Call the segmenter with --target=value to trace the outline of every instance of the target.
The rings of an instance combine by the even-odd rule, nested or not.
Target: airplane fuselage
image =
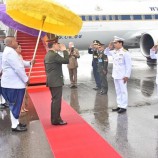
[[[138,48],[140,45],[140,39],[143,34],[152,32],[151,36],[154,34],[158,34],[158,1],[145,2],[139,1],[125,1],[123,5],[121,1],[102,1],[104,0],[96,1],[91,1],[87,0],[84,4],[83,1],[74,2],[71,0],[66,0],[61,4],[65,3],[68,8],[75,12],[81,17],[83,21],[83,25],[81,30],[78,35],[73,37],[67,36],[60,36],[60,41],[65,43],[67,45],[70,41],[74,42],[77,48],[82,49],[87,49],[93,40],[99,40],[106,45],[113,40],[113,36],[119,36],[125,39],[125,46],[133,48]],[[158,35],[157,37],[153,37],[154,44],[158,39]]]

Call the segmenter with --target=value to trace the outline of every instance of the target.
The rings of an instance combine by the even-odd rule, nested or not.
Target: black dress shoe
[[[64,121],[60,121],[58,122],[54,122],[51,124],[56,125],[66,125],[68,123]]]
[[[1,105],[7,108],[9,108],[9,105],[6,103],[2,104]]]
[[[113,108],[112,111],[115,112],[119,111],[120,109],[118,106],[117,108]]]
[[[106,95],[107,93],[102,91],[98,94],[102,95]]]
[[[75,88],[75,85],[70,85],[70,88]]]
[[[16,132],[20,132],[27,131],[27,128],[25,127],[20,127],[19,124],[16,128],[12,128],[12,131]]]
[[[2,110],[6,108],[6,107],[1,104],[0,105],[0,109],[2,109]]]
[[[126,112],[126,109],[122,108],[121,107],[119,111],[118,109],[118,113],[122,113]]]
[[[101,88],[96,87],[92,89],[96,90],[99,90]]]
[[[158,115],[154,115],[154,119],[158,119]]]
[[[28,125],[20,123],[18,125],[21,127],[26,127]]]

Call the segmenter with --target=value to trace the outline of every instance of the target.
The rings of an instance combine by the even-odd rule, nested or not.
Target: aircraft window
[[[130,20],[130,18],[131,20],[130,15],[122,15],[122,20]]]
[[[99,21],[99,16],[97,14],[95,17],[96,21]]]
[[[96,19],[95,15],[92,15],[92,21],[95,21]]]
[[[86,21],[85,16],[80,16],[83,21]]]
[[[119,20],[119,16],[117,15],[115,15],[115,20]]]
[[[144,20],[145,20],[145,15],[141,15],[141,19]]]
[[[99,15],[99,20],[102,21],[103,19],[102,20],[102,15]]]
[[[95,21],[110,20],[143,20],[141,19],[145,20],[154,19],[158,19],[158,14],[152,15],[146,14],[148,15],[91,15],[93,16],[89,15],[82,15],[80,16],[83,21]]]
[[[88,21],[89,21],[89,16],[85,16],[85,20]]]
[[[152,19],[152,16],[150,15],[145,15],[145,19]]]
[[[118,20],[121,20],[122,19],[121,15],[118,15]]]
[[[154,18],[155,20],[155,15],[151,15],[153,20]]]
[[[111,15],[113,21],[114,19],[115,21],[115,15]]]
[[[106,19],[109,20],[109,15],[106,15]]]
[[[130,15],[130,19],[133,20],[134,19],[133,15]]]
[[[158,19],[158,15],[155,15],[155,19]]]
[[[109,15],[109,20],[113,20],[112,15]]]
[[[92,21],[92,16],[89,16],[89,21]]]
[[[106,16],[104,14],[102,17],[102,20],[106,20]]]
[[[136,20],[141,20],[141,18],[142,20],[141,15],[133,15],[135,21]]]

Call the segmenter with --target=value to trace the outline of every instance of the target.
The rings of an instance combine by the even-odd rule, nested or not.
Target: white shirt
[[[122,48],[118,50],[112,50],[111,52],[109,48],[106,48],[104,52],[105,55],[112,56],[113,58],[113,66],[112,77],[115,79],[124,79],[122,78],[127,77],[129,78],[131,74],[131,66],[132,66],[131,62],[131,58],[129,52],[123,48]]]
[[[154,50],[150,49],[150,58],[153,59],[158,59],[158,55],[158,54],[154,54],[156,53]],[[157,71],[156,80],[156,84],[158,84],[158,60],[157,61]]]
[[[25,72],[24,64],[23,61],[17,53],[13,48],[9,47],[6,46],[3,53],[2,58],[2,69],[3,71],[1,81],[1,86],[5,88],[20,89],[25,88],[26,84],[26,83],[28,80],[28,78]]]

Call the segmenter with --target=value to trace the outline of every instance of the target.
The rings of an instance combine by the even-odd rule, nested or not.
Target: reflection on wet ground
[[[157,102],[158,104],[157,90],[155,82],[156,68],[150,69],[146,64],[145,59],[141,56],[134,55],[133,57],[132,76],[128,83],[129,105],[127,112],[124,114],[118,114],[110,110],[116,106],[116,96],[112,77],[111,76],[112,64],[109,62],[108,84],[109,88],[108,95],[99,95],[98,92],[93,90],[95,84],[92,72],[91,61],[91,56],[84,52],[79,60],[78,77],[78,89],[73,89],[69,88],[69,78],[68,71],[66,66],[63,67],[64,73],[65,85],[63,89],[63,98],[105,139],[121,154],[123,158],[158,158],[158,120],[154,119],[154,114],[158,114],[158,109]],[[51,152],[35,110],[33,106],[29,106],[29,112],[20,118],[22,122],[27,122],[29,129],[27,133],[12,133],[10,129],[10,122],[8,110],[0,110],[0,158],[23,157],[29,158],[36,157],[40,158],[42,157],[49,158],[53,157]],[[31,100],[29,105],[32,105]]]
[[[111,76],[112,65],[110,62],[109,67],[108,82],[109,88],[108,95],[104,95],[102,96],[92,89],[96,85],[93,78],[92,69],[88,65],[84,65],[79,64],[78,73],[79,80],[77,89],[70,89],[68,75],[65,79],[66,84],[64,88],[63,98],[93,127],[100,135],[104,138],[125,158],[158,158],[158,120],[154,120],[154,114],[158,114],[158,107],[156,104],[158,103],[157,90],[156,86],[155,81],[156,68],[151,69],[146,65],[146,61],[141,58],[140,59],[136,58],[138,59],[133,61],[133,69],[131,78],[128,83],[129,101],[129,106],[126,114],[118,114],[111,111],[112,107],[116,107],[116,96],[112,77]],[[83,68],[86,74],[88,73],[87,69],[91,70],[86,77],[84,83],[81,76]],[[86,54],[84,60],[88,58]],[[64,71],[66,75],[66,67]]]
[[[20,122],[25,123],[27,123],[28,127],[28,131],[26,132],[20,133],[12,132],[10,127],[11,127],[10,117],[9,113],[9,109],[1,109],[0,112],[0,158],[42,158],[40,157],[49,158],[53,158],[50,148],[45,136],[43,129],[41,125],[38,117],[30,98],[29,99],[29,104],[28,109],[29,107],[29,112],[27,113],[21,113],[20,120]]]

